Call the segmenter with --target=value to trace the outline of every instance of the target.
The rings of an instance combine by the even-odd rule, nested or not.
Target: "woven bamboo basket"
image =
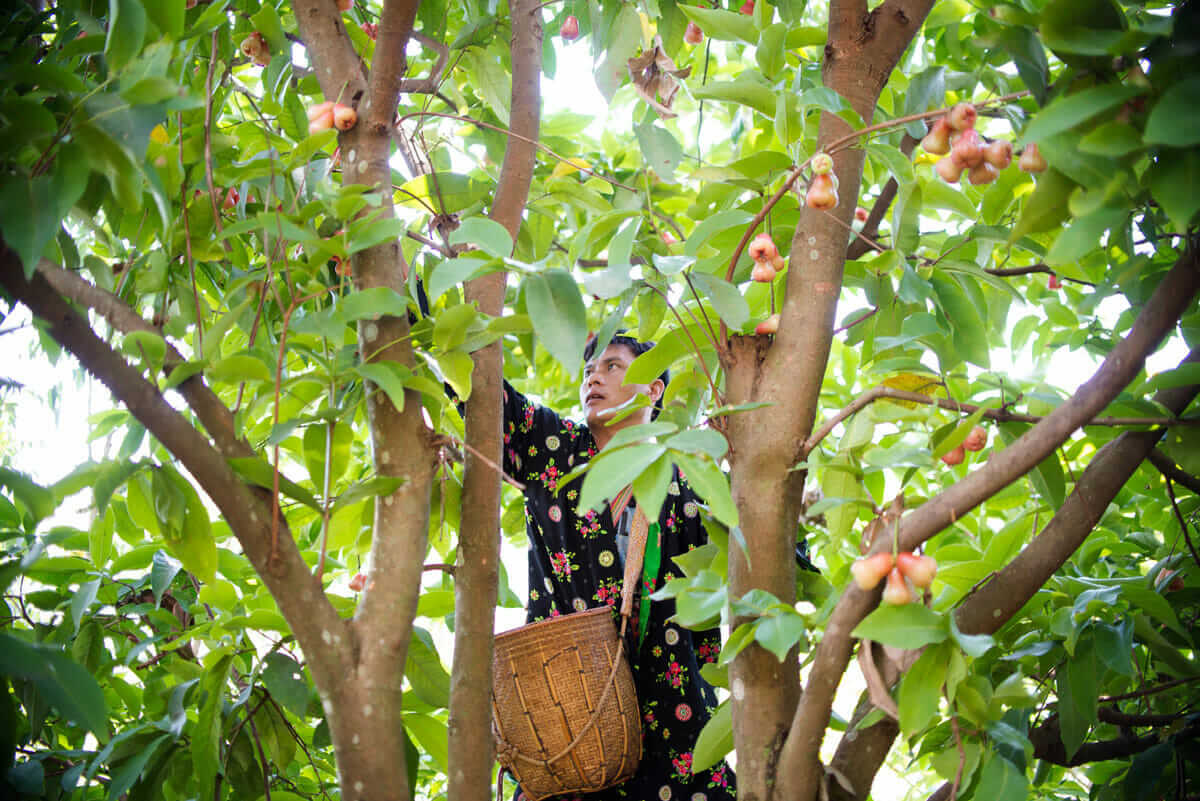
[[[594,792],[624,781],[635,773],[642,753],[640,712],[631,670],[623,654],[623,636],[618,633],[610,608],[603,607],[530,624],[496,635],[493,671],[493,723],[499,762],[513,774],[531,801],[564,794]]]

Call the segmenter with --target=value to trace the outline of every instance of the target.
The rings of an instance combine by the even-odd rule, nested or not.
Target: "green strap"
[[[658,522],[649,524],[643,569],[641,595],[639,611],[638,645],[640,650],[641,645],[644,640],[648,626],[651,601],[648,595],[653,592],[661,561],[660,527]]]

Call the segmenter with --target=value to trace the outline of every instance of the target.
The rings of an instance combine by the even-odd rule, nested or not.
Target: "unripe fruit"
[[[337,0],[337,6],[340,12],[346,12],[350,10],[353,6],[355,0]]]
[[[1049,277],[1047,284],[1049,289],[1061,289],[1062,285],[1057,275],[1052,273]]]
[[[1030,144],[1025,147],[1018,161],[1018,168],[1027,173],[1039,173],[1043,172],[1047,169],[1048,165],[1044,158],[1040,153],[1036,144]]]
[[[941,459],[946,465],[953,466],[961,464],[965,458],[965,449],[962,444],[942,456]]]
[[[774,334],[778,331],[781,316],[777,313],[771,315],[756,326],[755,333],[759,335]]]
[[[677,241],[671,232],[665,230],[661,231],[660,235],[663,242],[669,245],[674,243]]]
[[[860,222],[866,222],[869,216],[868,210],[860,206],[856,208],[854,218]]]
[[[896,605],[903,605],[913,602],[916,597],[909,586],[898,568],[892,568],[888,574],[887,583],[883,592],[882,599],[885,603]]]
[[[923,555],[917,555],[910,552],[902,552],[897,555],[897,566],[902,575],[917,587],[928,588],[936,574],[937,566],[936,560],[931,557]]]
[[[748,248],[748,254],[753,261],[758,262],[766,261],[771,262],[779,255],[777,247],[767,232],[757,234],[752,240]]]
[[[814,155],[810,161],[810,166],[815,175],[824,175],[830,173],[833,169],[834,165],[831,155],[821,152]]]
[[[755,5],[755,0],[745,0],[744,4],[741,6],[740,10],[742,14],[751,15],[753,14]]]
[[[935,166],[935,170],[942,179],[948,183],[955,183],[959,181],[964,168],[954,162],[953,157],[947,156],[939,160]]]
[[[979,185],[994,182],[998,175],[997,169],[985,161],[970,168],[968,175],[969,182],[973,185]]]
[[[1004,140],[995,140],[984,147],[984,158],[986,162],[998,170],[1002,170],[1009,166],[1012,160],[1013,148],[1011,142]]]
[[[963,131],[974,129],[977,118],[977,111],[974,105],[964,102],[955,105],[947,114],[947,121],[952,128],[958,131]]]
[[[560,37],[567,41],[572,41],[578,38],[579,34],[579,20],[573,15],[569,15],[563,23],[560,29]]]
[[[334,104],[332,111],[333,124],[338,130],[345,131],[351,129],[357,124],[357,111],[352,107],[341,104]]]
[[[692,45],[697,45],[703,42],[704,34],[702,30],[695,22],[689,21],[684,34],[684,41]]]
[[[814,176],[806,195],[806,205],[811,208],[821,210],[830,210],[836,207],[838,203],[838,194],[832,178],[829,174],[818,174]]]
[[[752,281],[764,283],[772,282],[776,276],[776,271],[771,263],[764,261],[757,261],[751,272],[751,277]]]
[[[862,589],[868,591],[875,588],[878,584],[892,569],[895,564],[891,552],[883,551],[867,557],[861,558],[852,563],[850,570],[857,585]]]
[[[926,152],[937,155],[947,155],[950,151],[950,136],[953,130],[944,116],[936,120],[929,132],[921,141],[921,146]]]
[[[349,583],[349,588],[354,592],[360,592],[365,588],[367,581],[367,577],[361,573],[356,573]]]
[[[977,452],[981,450],[986,446],[988,439],[988,435],[986,429],[981,426],[975,426],[965,439],[962,446],[968,451]]]
[[[240,48],[244,55],[256,64],[260,66],[264,66],[270,63],[270,51],[267,43],[262,34],[256,31],[248,35],[241,43]]]
[[[983,160],[983,150],[982,143],[977,132],[973,129],[967,129],[959,134],[952,143],[950,157],[959,166],[968,168],[978,166]]]

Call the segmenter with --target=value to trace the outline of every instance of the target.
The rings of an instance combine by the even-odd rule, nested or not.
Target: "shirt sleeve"
[[[505,380],[503,385],[504,469],[506,473],[522,481],[528,481],[531,474],[535,476],[544,470],[548,450],[545,445],[547,438],[560,435],[564,425],[563,420],[554,412],[546,407],[534,404]]]

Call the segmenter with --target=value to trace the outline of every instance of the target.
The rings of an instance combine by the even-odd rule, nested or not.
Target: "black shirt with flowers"
[[[563,476],[598,453],[589,428],[560,417],[551,410],[535,405],[505,382],[504,471],[524,484],[527,531],[530,539],[528,621],[532,622],[604,605],[619,607],[624,569],[610,510],[576,512],[580,481],[560,488]],[[652,602],[646,634],[632,667],[643,719],[643,756],[636,775],[618,787],[583,797],[590,801],[625,799],[632,801],[707,801],[737,797],[733,773],[724,762],[694,775],[691,770],[693,748],[717,701],[713,688],[699,674],[701,665],[716,660],[720,649],[719,630],[692,631],[668,621],[675,612],[674,600]],[[658,521],[661,532],[661,564],[651,592],[681,574],[671,558],[706,543],[696,495],[676,470]]]

